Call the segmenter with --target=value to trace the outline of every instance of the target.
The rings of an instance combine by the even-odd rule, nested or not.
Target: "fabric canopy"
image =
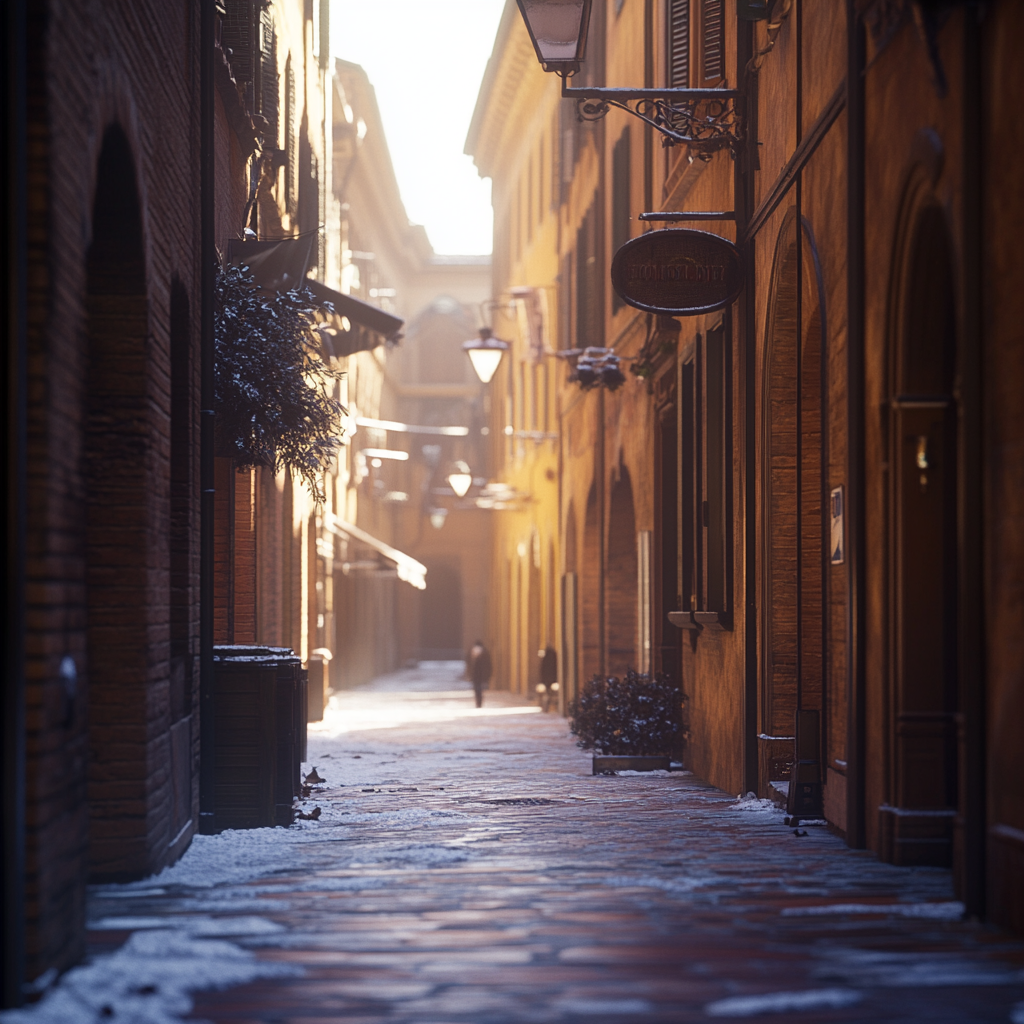
[[[333,313],[323,310],[329,326],[321,332],[328,354],[339,358],[375,348],[384,343],[395,344],[400,340],[404,321],[377,307],[351,296],[342,293],[306,276],[312,255],[313,235],[298,238],[275,241],[231,239],[228,246],[227,262],[232,265],[249,267],[258,286],[268,290],[283,291],[306,286],[318,303],[331,305]]]
[[[392,547],[358,527],[328,512],[325,523],[329,531],[337,535],[347,536],[368,546],[396,565],[398,577],[419,590],[426,590],[426,567],[410,556]]]

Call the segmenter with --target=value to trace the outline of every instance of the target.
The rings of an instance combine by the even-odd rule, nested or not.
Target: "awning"
[[[319,303],[329,303],[333,308],[333,314],[323,311],[329,327],[321,333],[332,354],[338,358],[373,349],[384,343],[398,343],[405,321],[375,306],[339,292],[307,276],[315,236],[311,234],[304,237],[274,241],[233,239],[229,241],[226,260],[230,265],[249,267],[257,284],[267,290],[282,291],[305,286]]]
[[[404,320],[352,296],[341,293],[315,280],[307,279],[305,284],[319,302],[328,303],[333,307],[334,315],[324,314],[331,326],[326,334],[336,357],[340,357],[375,348],[385,342],[394,344],[400,341]],[[347,330],[341,319],[345,318],[350,322]]]
[[[398,578],[421,590],[426,590],[426,567],[411,557],[379,540],[360,528],[332,514],[327,514],[324,521],[328,531],[336,535],[349,537],[362,543],[375,550],[385,558],[394,563],[397,569]]]
[[[301,238],[273,241],[231,239],[228,244],[227,263],[236,266],[246,266],[250,269],[257,284],[262,288],[272,291],[286,291],[300,287],[306,282],[315,237],[311,234]]]

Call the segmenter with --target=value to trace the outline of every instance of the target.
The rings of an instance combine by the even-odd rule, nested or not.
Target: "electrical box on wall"
[[[737,0],[737,19],[750,21],[765,20],[769,17],[769,10],[772,0]]]

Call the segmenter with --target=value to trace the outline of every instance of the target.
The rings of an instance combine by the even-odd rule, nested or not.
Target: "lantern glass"
[[[576,71],[584,57],[591,4],[591,0],[517,0],[539,60],[546,70],[563,71]]]
[[[482,383],[487,384],[493,379],[504,354],[502,349],[492,348],[488,349],[471,349],[467,351],[475,372]]]
[[[454,463],[447,478],[448,482],[452,489],[459,498],[465,497],[472,483],[472,475],[469,467],[464,461],[459,461]]]
[[[465,342],[462,347],[469,357],[475,372],[482,383],[486,384],[491,381],[501,361],[503,354],[509,347],[508,343],[494,337],[490,328],[480,328],[479,338]]]

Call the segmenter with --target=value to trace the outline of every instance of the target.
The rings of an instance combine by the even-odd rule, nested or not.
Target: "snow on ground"
[[[775,805],[752,794],[734,798],[681,771],[592,776],[590,755],[575,747],[563,720],[507,693],[489,693],[478,710],[459,662],[426,664],[381,678],[364,689],[333,696],[323,722],[309,726],[309,763],[325,781],[303,805],[322,809],[319,821],[298,821],[291,827],[196,836],[180,862],[138,883],[92,887],[90,898],[93,945],[93,960],[62,976],[33,1007],[0,1014],[2,1024],[175,1024],[214,991],[267,978],[286,988],[296,976],[298,1015],[345,1019],[334,1003],[321,1014],[306,1004],[330,957],[365,957],[327,988],[345,992],[354,1017],[410,1024],[443,1019],[471,1024],[592,1019],[608,1024],[776,1014],[828,1015],[856,1005],[867,1015],[871,993],[956,985],[1008,993],[1002,1019],[1024,1024],[1024,1004],[1015,967],[957,950],[892,952],[856,946],[857,928],[958,928],[963,907],[952,899],[947,872],[898,870],[848,850],[823,828],[795,838]],[[733,966],[758,962],[750,936],[759,929],[832,930],[826,944],[811,939],[786,978],[760,979]],[[629,945],[648,943],[652,934],[659,954],[697,938],[672,984],[704,986],[704,995],[685,1012],[643,972],[649,951],[632,958]],[[738,923],[735,936],[749,953],[730,952],[724,971],[702,949],[699,915]],[[541,989],[532,983],[502,988],[517,970],[584,970],[595,956],[592,980]],[[475,921],[482,939],[453,945],[462,924]],[[624,951],[614,969],[599,961],[607,941]],[[488,984],[465,985],[467,975],[501,968]],[[628,983],[613,980],[615,970],[635,970]]]

